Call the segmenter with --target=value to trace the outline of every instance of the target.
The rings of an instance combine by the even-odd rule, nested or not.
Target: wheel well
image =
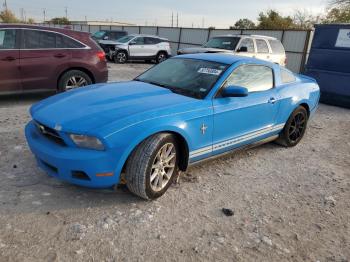
[[[157,56],[161,53],[167,54],[165,55],[168,56],[168,55],[167,51],[163,50],[159,50],[161,51],[158,51],[157,55],[155,56]]]
[[[303,107],[306,109],[308,116],[310,116],[310,109],[308,105],[309,104],[303,103],[299,105]]]
[[[189,150],[187,142],[183,136],[178,133],[172,132],[170,132],[175,138],[178,144],[181,154],[179,154],[179,169],[182,171],[186,171],[186,170],[188,166],[189,154]]]
[[[95,79],[93,75],[90,71],[85,68],[77,67],[72,67],[74,68],[69,68],[62,72],[57,79],[57,81],[56,86],[58,90],[58,85],[61,78],[64,74],[70,71],[74,70],[78,70],[83,72],[87,74],[90,78],[93,84],[94,82],[95,84]]]
[[[189,154],[189,150],[188,145],[184,137],[178,133],[170,131],[159,132],[161,133],[168,133],[172,134],[175,138],[180,148],[180,152],[181,152],[179,160],[179,169],[182,171],[186,171],[186,170],[188,166]],[[147,136],[146,138],[139,143],[134,148],[130,153],[122,168],[121,174],[122,173],[124,173],[129,158],[133,151],[139,146],[141,142],[148,138]],[[152,134],[151,136],[158,134],[159,133],[154,133],[156,134]]]
[[[127,56],[128,58],[129,55],[127,50],[123,49],[118,49],[120,50],[116,50],[115,54],[119,53],[120,52],[124,52]]]

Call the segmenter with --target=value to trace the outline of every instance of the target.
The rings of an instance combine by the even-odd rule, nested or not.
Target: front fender
[[[120,154],[115,173],[120,174],[128,158],[134,149],[143,141],[149,137],[155,134],[163,132],[172,132],[177,134],[181,136],[186,142],[189,148],[191,142],[190,137],[186,129],[186,123],[180,121],[174,124],[154,125],[150,123],[147,124],[148,127],[142,125],[135,127],[126,129],[113,135],[113,136],[108,138],[110,143],[114,144]]]

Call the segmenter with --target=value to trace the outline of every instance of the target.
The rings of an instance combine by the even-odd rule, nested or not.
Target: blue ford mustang
[[[297,75],[278,65],[254,59],[224,54],[194,54],[174,57],[150,69],[130,82],[98,84],[60,94],[44,100],[32,106],[30,112],[33,119],[27,124],[25,132],[29,146],[36,158],[40,167],[50,175],[78,185],[96,188],[110,187],[119,183],[126,183],[130,191],[145,199],[154,199],[164,194],[180,170],[185,171],[189,164],[226,153],[241,147],[258,144],[274,140],[287,147],[295,146],[302,138],[305,132],[308,120],[314,113],[317,107],[320,94],[316,81],[306,76]]]

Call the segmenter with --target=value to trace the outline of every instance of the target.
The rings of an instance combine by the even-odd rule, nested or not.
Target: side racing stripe
[[[218,143],[214,144],[211,146],[204,147],[190,152],[190,158],[193,158],[219,150],[244,142],[248,141],[255,138],[268,134],[272,132],[278,131],[283,129],[285,124],[283,124],[285,123],[273,126],[269,126],[254,132],[250,133],[246,135],[231,139]]]

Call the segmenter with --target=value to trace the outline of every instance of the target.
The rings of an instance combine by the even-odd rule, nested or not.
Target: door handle
[[[63,54],[55,54],[54,57],[58,58],[62,58],[66,56]]]
[[[271,97],[268,101],[268,103],[274,104],[278,101],[273,97]]]
[[[12,61],[16,60],[16,58],[11,56],[9,56],[2,59],[4,61]]]

